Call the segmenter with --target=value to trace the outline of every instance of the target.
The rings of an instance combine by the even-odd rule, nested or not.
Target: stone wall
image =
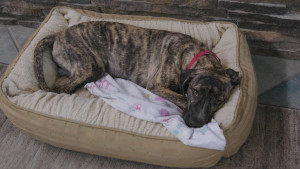
[[[99,12],[135,15],[142,15],[161,16],[186,19],[190,20],[213,21],[219,20],[233,22],[237,24],[246,35],[252,53],[262,55],[282,57],[292,59],[300,59],[300,4],[293,0],[228,0],[1,0],[0,5],[0,23],[5,24],[19,24],[31,27],[37,27],[40,23],[54,6],[67,6],[71,7],[91,10]]]

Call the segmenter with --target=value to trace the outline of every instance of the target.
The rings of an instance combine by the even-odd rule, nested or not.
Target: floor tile
[[[281,58],[273,57],[261,56],[253,55],[252,58],[253,58],[253,62],[256,73],[258,84],[258,94],[261,94],[269,90],[278,85],[284,81],[300,73],[300,60],[290,60]]]
[[[276,106],[293,108],[298,109],[300,109],[300,74],[292,78],[287,81],[286,81],[275,87],[263,94],[258,97],[258,102],[261,104],[276,105]]]
[[[18,52],[18,51],[8,31],[7,26],[3,25],[0,25],[0,62],[9,64],[16,56]]]
[[[10,32],[12,37],[16,44],[18,51],[20,51],[23,47],[24,45],[32,34],[34,33],[36,29],[25,27],[18,25],[11,26],[13,25],[9,26],[7,26],[7,27]]]

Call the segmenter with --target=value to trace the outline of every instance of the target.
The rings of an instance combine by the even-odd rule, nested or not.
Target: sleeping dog
[[[190,36],[178,33],[152,29],[147,29],[120,23],[95,21],[97,22],[87,22],[72,26],[61,32],[46,37],[37,44],[34,54],[34,68],[39,87],[44,90],[60,93],[71,93],[88,82],[95,81],[101,78],[106,72],[115,78],[121,78],[129,80],[174,103],[185,110],[183,118],[188,126],[193,127],[200,127],[210,121],[214,114],[229,98],[232,90],[239,82],[239,78],[238,73],[231,69],[224,69],[216,56],[211,52],[206,53],[187,68],[197,53],[207,50],[207,46]],[[43,53],[46,51],[51,51],[53,61],[57,64],[59,77],[51,88],[46,84],[43,69]]]

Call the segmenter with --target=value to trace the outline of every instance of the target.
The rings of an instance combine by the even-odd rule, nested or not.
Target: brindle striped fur
[[[105,71],[113,77],[126,79],[134,82],[145,88],[173,102],[183,108],[188,108],[185,115],[188,116],[191,105],[198,101],[194,96],[190,94],[191,87],[185,88],[192,85],[196,88],[200,86],[193,77],[205,75],[210,76],[214,79],[217,78],[221,83],[213,83],[225,90],[218,90],[224,98],[223,103],[228,98],[233,87],[230,77],[222,67],[220,63],[211,55],[207,55],[198,60],[191,71],[185,71],[187,66],[192,59],[198,52],[207,48],[204,44],[189,36],[179,33],[150,29],[146,29],[119,23],[109,22],[85,22],[71,27],[63,31],[47,37],[40,41],[35,49],[34,58],[34,67],[39,86],[43,90],[61,93],[72,93],[74,90],[88,82],[95,81],[103,76]],[[43,64],[43,52],[48,51],[52,50],[53,60],[59,67],[58,72],[60,76],[56,81],[52,88],[48,87],[44,79]],[[220,106],[216,106],[211,104],[213,108],[206,114],[212,115]],[[180,91],[187,91],[188,100]],[[211,86],[207,83],[206,86]]]

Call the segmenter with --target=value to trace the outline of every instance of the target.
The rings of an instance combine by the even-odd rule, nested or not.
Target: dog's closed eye
[[[197,90],[196,89],[192,89],[193,95],[197,97],[199,96],[199,94]]]
[[[216,104],[214,105],[218,105],[222,104],[223,100],[224,99],[216,99],[214,103]]]

